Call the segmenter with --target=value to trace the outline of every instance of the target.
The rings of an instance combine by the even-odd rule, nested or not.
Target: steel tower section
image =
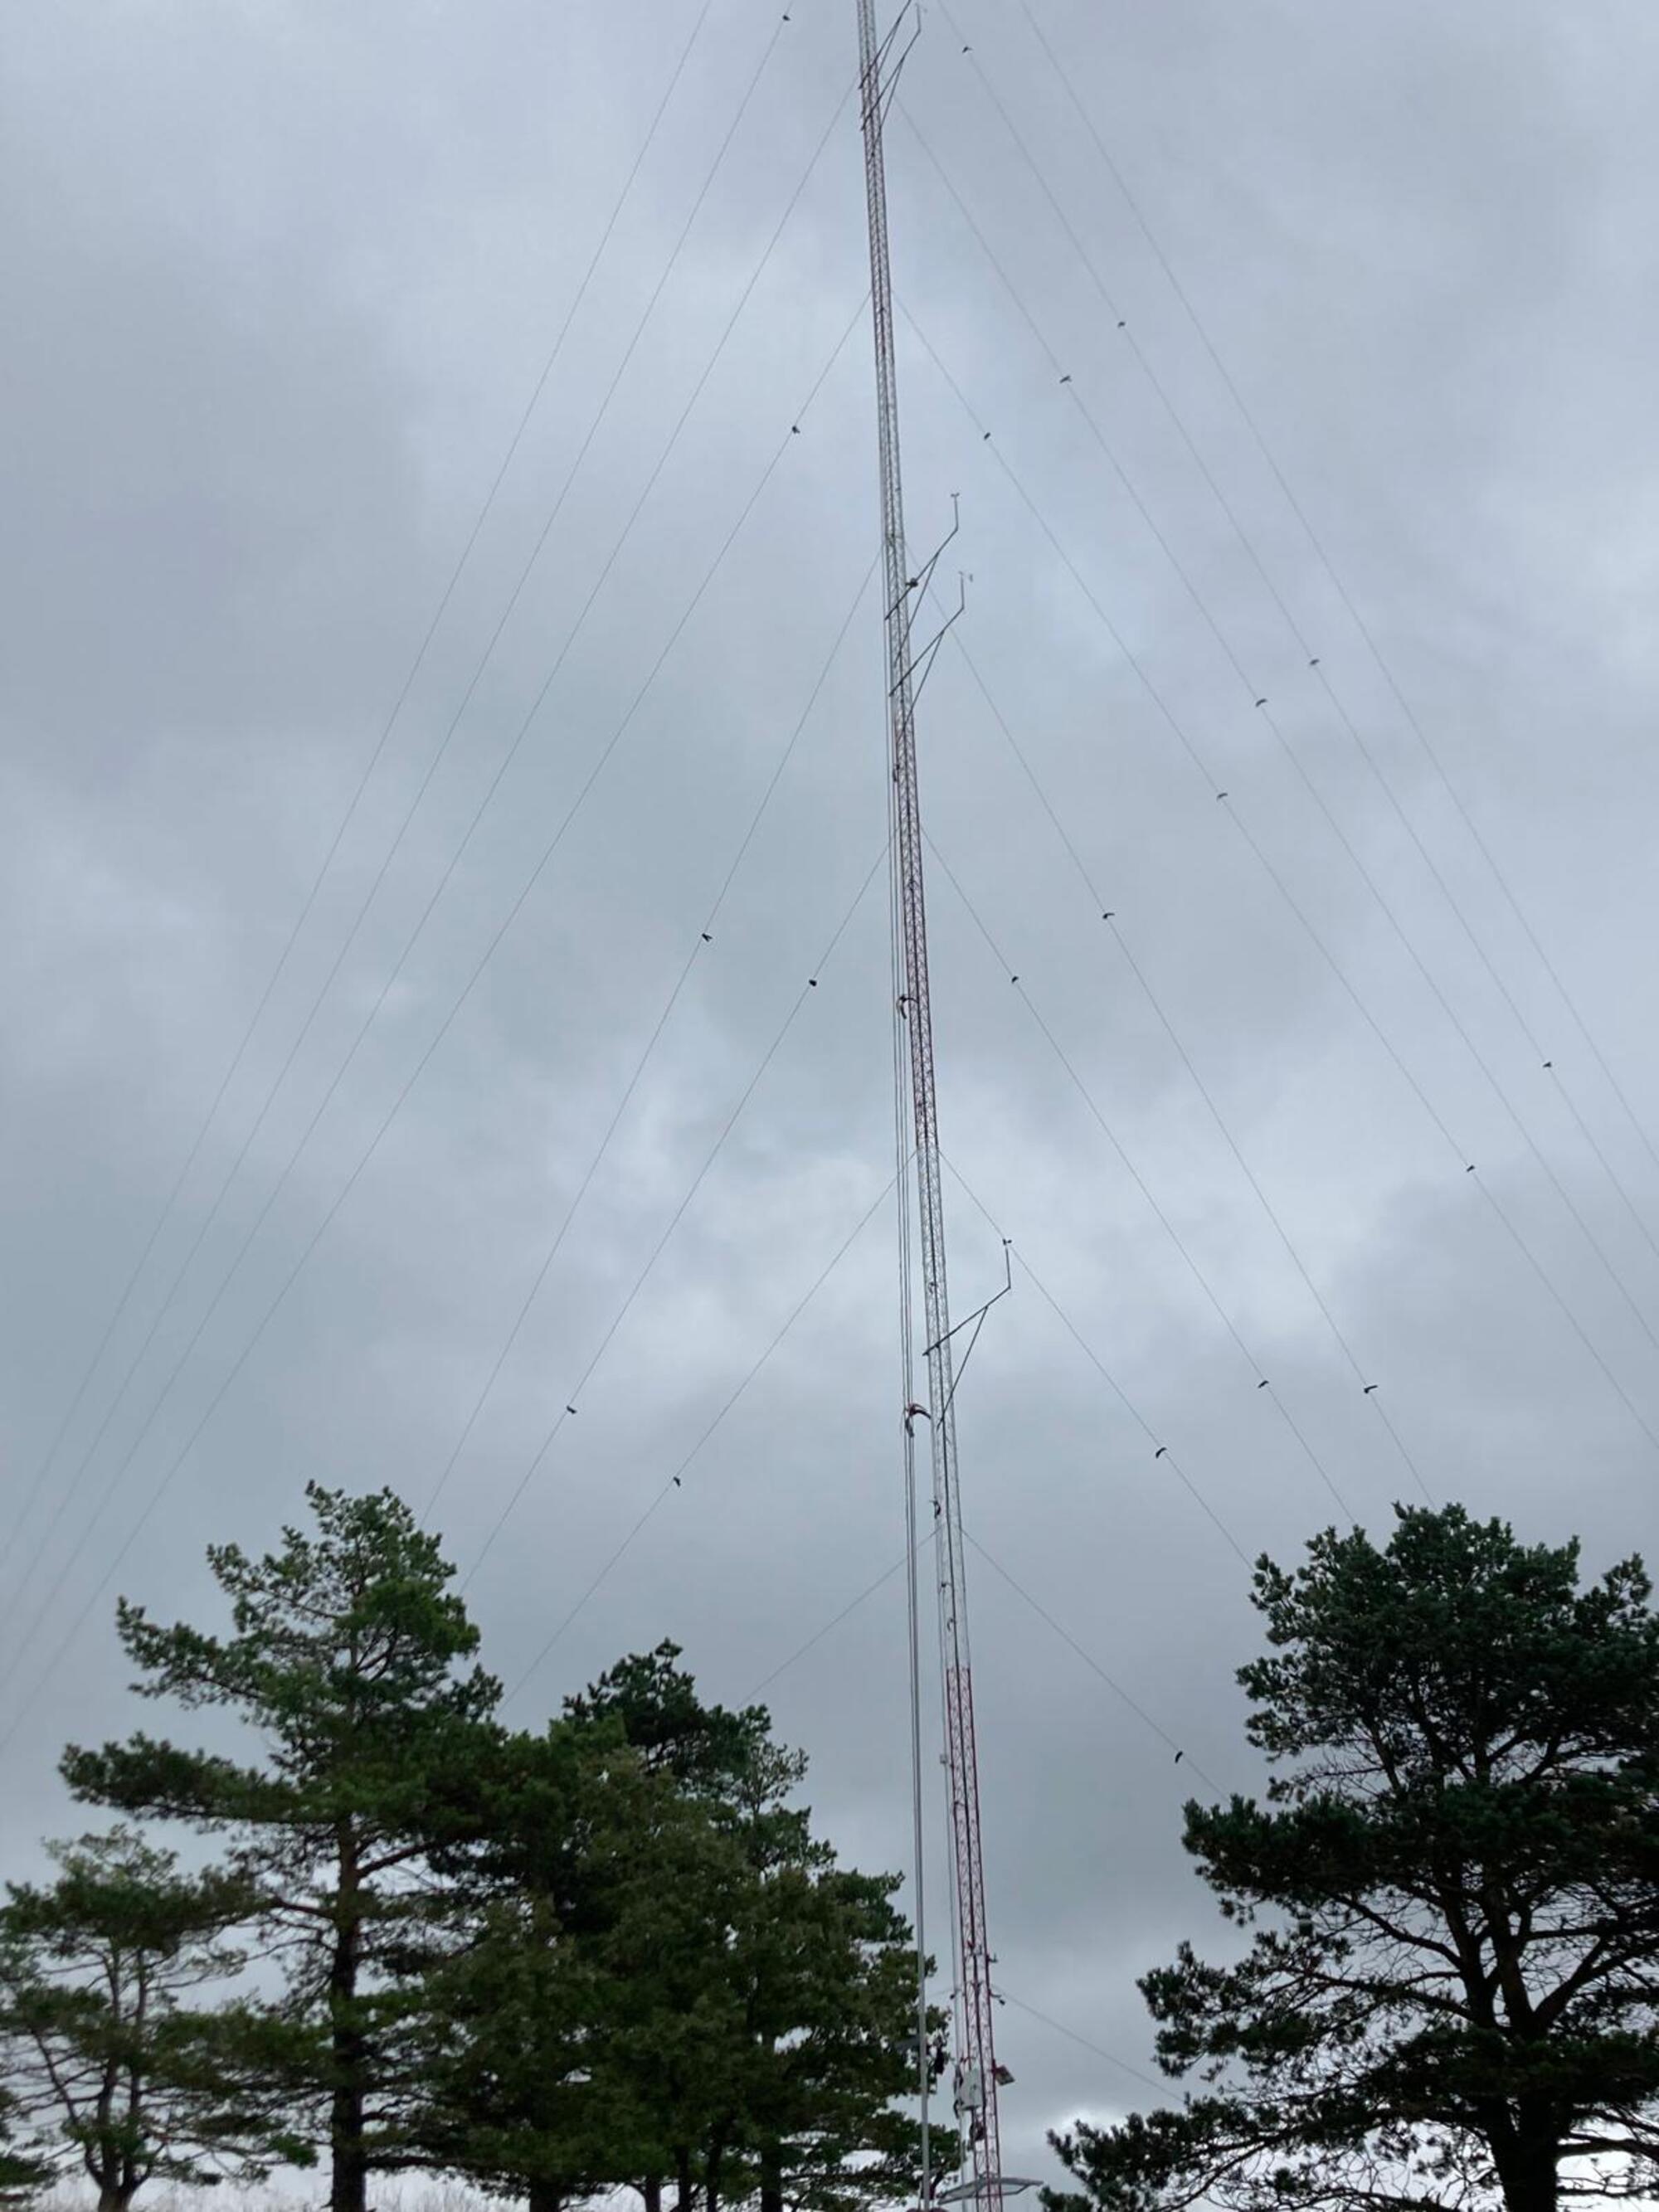
[[[989,1946],[987,1936],[978,1779],[953,1401],[953,1373],[925,910],[912,639],[918,580],[908,567],[901,475],[894,327],[884,159],[884,47],[878,37],[873,0],[858,0],[861,100],[879,435],[880,497],[895,830],[896,924],[901,938],[902,1013],[907,1028],[924,1304],[928,1421],[931,1451],[953,1878],[955,2101],[978,2212],[1000,2212],[1002,2193]]]

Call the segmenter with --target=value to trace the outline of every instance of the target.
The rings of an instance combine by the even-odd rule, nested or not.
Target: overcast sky
[[[118,1592],[164,1613],[211,1617],[203,1547],[265,1546],[309,1479],[431,1497],[574,1200],[563,1238],[434,1513],[514,1686],[656,1503],[509,1709],[532,1722],[623,1651],[672,1635],[709,1690],[742,1700],[764,1682],[848,1856],[897,1867],[908,1856],[902,1582],[896,1576],[793,1662],[902,1551],[884,839],[883,668],[853,0],[55,3],[11,9],[1,68],[4,1869],[83,1818],[54,1776],[62,1744],[135,1724],[112,1630]],[[921,711],[954,1304],[978,1305],[1016,1263],[958,1397],[1008,2166],[1045,2171],[1047,2128],[1134,2100],[1136,2081],[1022,2007],[1145,2069],[1135,1974],[1216,1924],[1178,1850],[1184,1796],[1253,1783],[1233,1673],[1255,1638],[1242,1553],[1286,1558],[1346,1509],[1386,1530],[1393,1500],[1460,1497],[1597,1565],[1650,1540],[1659,1462],[1658,27],[1615,0],[956,0],[927,9],[889,135],[909,537],[967,611],[941,652]],[[650,142],[436,633],[204,1142],[210,1106],[379,741],[640,150]],[[1086,116],[1271,450],[1282,485],[1176,294]],[[191,1164],[43,1478],[90,1360],[182,1168]]]

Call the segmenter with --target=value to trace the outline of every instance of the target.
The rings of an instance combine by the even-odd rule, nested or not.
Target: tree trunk
[[[560,2212],[564,2200],[563,2191],[557,2184],[545,2179],[532,2179],[529,2184],[527,2194],[527,2212]]]
[[[662,2212],[662,2181],[660,2177],[653,2175],[643,2180],[640,2186],[645,2212]]]
[[[95,2147],[88,2144],[83,2163],[98,2191],[98,2212],[126,2212],[143,2178],[135,2168],[135,2161],[118,2149],[111,2139],[110,2099],[100,2095],[97,2106],[104,2134]]]
[[[1554,2144],[1526,2145],[1522,2154],[1522,2172],[1504,2183],[1504,2197],[1510,2212],[1558,2212],[1559,2191],[1559,2170]]]
[[[356,2014],[361,1948],[360,1887],[355,1834],[348,1820],[337,1831],[338,1865],[334,1943],[329,1979],[333,2082],[330,2128],[331,2161],[330,2212],[367,2212],[367,2166],[365,2156],[365,2044]]]
[[[1559,2190],[1559,2142],[1552,2133],[1528,2130],[1523,2124],[1510,2132],[1510,2139],[1501,2149],[1493,2144],[1494,2163],[1507,2212],[1558,2212]]]
[[[1559,2179],[1556,2158],[1553,2152],[1524,2153],[1512,2161],[1506,2161],[1507,2169],[1499,2176],[1506,2212],[1558,2212]]]
[[[98,2188],[100,2212],[111,2212],[118,2206],[121,2170],[119,2154],[114,2144],[113,2101],[118,2077],[117,2062],[106,2059],[93,2108],[93,2128],[88,2136],[83,2137],[82,2160],[87,2172]],[[81,2117],[71,2100],[68,2107],[71,2117],[78,2120]]]
[[[683,2145],[677,2150],[676,2160],[678,2197],[676,2212],[693,2212],[692,2159],[690,2145]]]
[[[783,2186],[781,2164],[781,2146],[769,2142],[763,2150],[760,2182],[759,2212],[784,2212]]]
[[[718,2212],[720,2179],[726,2145],[726,2134],[721,2130],[715,2133],[708,2148],[705,2169],[705,2201],[704,2212]]]

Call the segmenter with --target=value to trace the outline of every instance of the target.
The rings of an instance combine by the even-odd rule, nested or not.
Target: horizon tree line
[[[359,1497],[308,1485],[311,1521],[262,1558],[210,1547],[228,1632],[161,1623],[124,1599],[116,1622],[142,1697],[234,1718],[236,1754],[140,1733],[63,1756],[71,1794],[118,1816],[108,1831],[51,1846],[54,1879],[9,1885],[0,1913],[0,2198],[14,2203],[75,2172],[118,2212],[151,2180],[189,2187],[321,2164],[331,2212],[367,2212],[372,2176],[434,2171],[546,2212],[628,2188],[648,2212],[855,2212],[919,2196],[918,2062],[944,2049],[945,2014],[916,2022],[915,1954],[895,1875],[846,1869],[798,1801],[805,1759],[775,1742],[766,1709],[705,1705],[672,1642],[621,1660],[538,1730],[510,1729],[441,1547],[390,1490]],[[1067,2185],[1042,2191],[1048,2212],[1547,2212],[1659,2193],[1659,1620],[1638,1557],[1583,1584],[1577,1543],[1531,1545],[1456,1506],[1397,1509],[1389,1541],[1327,1528],[1293,1571],[1261,1559],[1252,1589],[1268,1650],[1238,1671],[1265,1793],[1186,1806],[1183,1847],[1220,1905],[1228,1954],[1210,1964],[1190,1944],[1139,1983],[1176,2104],[1049,2133]],[[155,1838],[157,1824],[211,1844],[207,1865]],[[951,2171],[952,2138],[934,2132],[936,2170]]]
[[[236,1754],[148,1735],[65,1752],[61,1770],[74,1796],[119,1816],[107,1833],[53,1847],[55,1881],[11,1885],[0,1916],[0,2185],[15,2197],[76,2169],[96,2189],[100,2212],[125,2212],[149,2180],[195,2185],[322,2162],[331,2212],[368,2212],[371,2175],[435,2170],[546,2212],[623,2184],[657,2212],[715,2212],[734,2202],[847,2212],[911,2183],[916,2128],[897,2105],[915,2080],[914,1960],[894,1876],[845,1869],[794,1798],[806,1762],[775,1741],[766,1709],[705,1705],[672,1643],[623,1659],[538,1731],[510,1729],[439,1543],[390,1490],[361,1497],[311,1484],[311,1527],[290,1527],[266,1557],[216,1545],[208,1559],[230,1614],[228,1633],[161,1622],[123,1599],[117,1626],[141,1697],[236,1720]],[[145,1832],[156,1825],[208,1840],[215,1863],[196,1873]]]

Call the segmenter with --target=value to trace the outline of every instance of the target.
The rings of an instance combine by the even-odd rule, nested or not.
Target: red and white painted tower
[[[991,1955],[987,1929],[981,1814],[953,1399],[954,1384],[927,938],[915,723],[916,660],[912,633],[921,589],[906,553],[883,137],[890,83],[883,79],[887,49],[878,38],[873,0],[858,0],[861,100],[875,346],[893,810],[894,963],[904,1044],[898,1067],[908,1059],[911,1149],[918,1202],[927,1403],[906,1407],[907,1433],[923,1414],[931,1450],[952,1875],[954,2105],[963,2136],[963,2185],[948,2193],[973,2200],[979,2212],[1000,2212],[1005,2185],[1000,2165]]]

